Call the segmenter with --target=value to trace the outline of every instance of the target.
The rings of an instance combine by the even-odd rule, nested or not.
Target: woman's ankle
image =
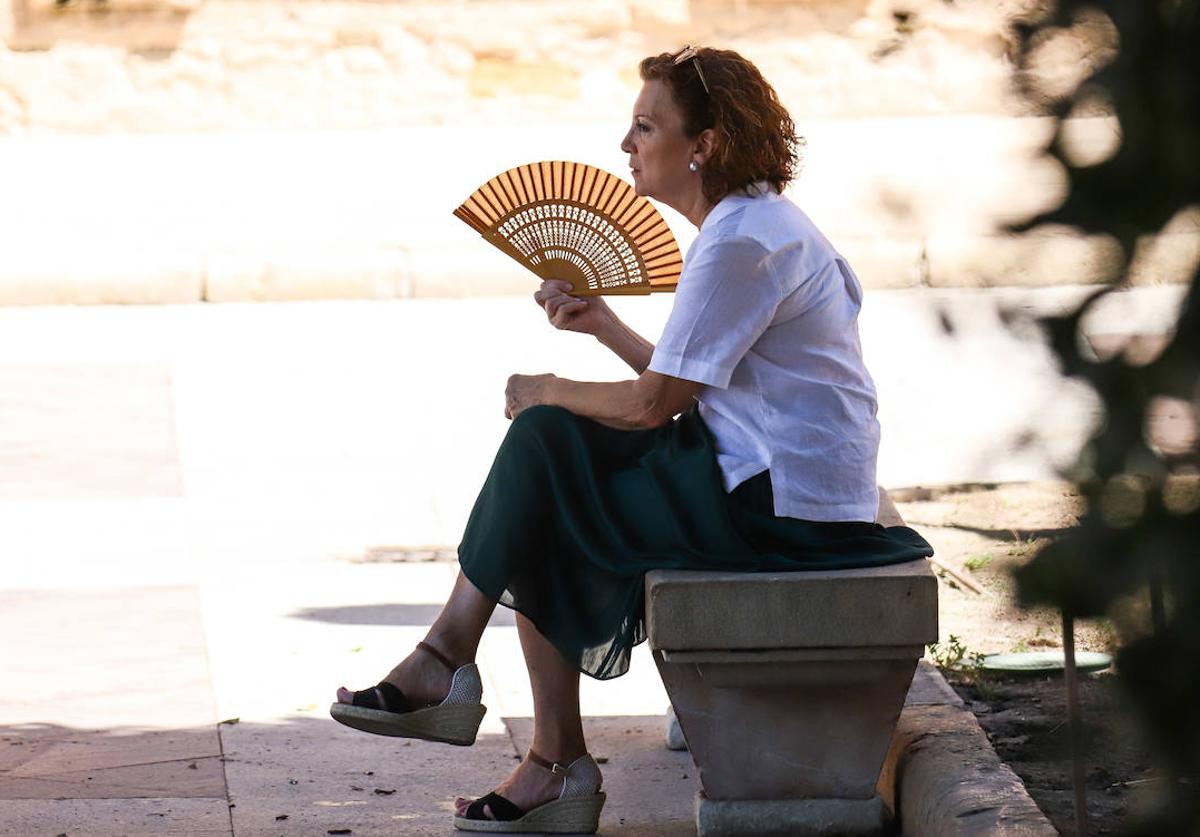
[[[438,654],[429,654],[435,657],[440,656],[439,661],[453,671],[475,661],[477,646],[469,645],[460,642],[451,637],[430,635],[423,640],[423,644],[435,650]]]
[[[529,752],[540,759],[552,764],[558,764],[565,768],[580,758],[589,754],[585,743],[580,742],[555,744],[539,742],[530,747]]]

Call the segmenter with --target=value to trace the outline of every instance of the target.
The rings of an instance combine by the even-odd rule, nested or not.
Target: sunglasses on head
[[[698,55],[697,50],[689,44],[673,56],[673,61],[676,66],[690,59],[693,63],[699,78],[705,90],[706,94],[711,95],[711,93],[704,75]]]

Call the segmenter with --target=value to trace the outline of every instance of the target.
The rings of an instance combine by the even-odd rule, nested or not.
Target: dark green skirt
[[[626,673],[632,648],[644,639],[644,574],[651,569],[779,571],[868,567],[932,556],[931,546],[912,529],[865,523],[814,522],[775,516],[768,471],[725,493],[711,438],[695,407],[661,428],[641,431],[618,431],[558,407],[540,406],[525,410],[512,422],[470,516],[458,554],[465,575],[485,595],[524,614],[581,672],[602,680]]]

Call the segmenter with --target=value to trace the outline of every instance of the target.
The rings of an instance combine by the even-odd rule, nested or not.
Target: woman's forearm
[[[600,342],[616,354],[638,374],[642,374],[648,366],[655,346],[639,335],[613,314],[608,326],[595,335]]]
[[[528,408],[539,405],[554,405],[617,429],[628,430],[656,428],[665,424],[692,404],[703,388],[701,383],[645,371],[636,380],[615,382],[578,382],[548,374],[509,376],[505,394],[505,415],[514,419]]]
[[[614,428],[625,430],[642,429],[652,425],[652,405],[647,402],[635,381],[607,382],[582,382],[561,378],[552,378],[549,383],[543,402],[563,407],[578,415],[587,417]]]

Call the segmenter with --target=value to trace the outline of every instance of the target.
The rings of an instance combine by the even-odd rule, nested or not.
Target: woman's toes
[[[337,691],[337,702],[345,704],[351,704],[353,701],[354,692],[344,687],[339,687]]]

